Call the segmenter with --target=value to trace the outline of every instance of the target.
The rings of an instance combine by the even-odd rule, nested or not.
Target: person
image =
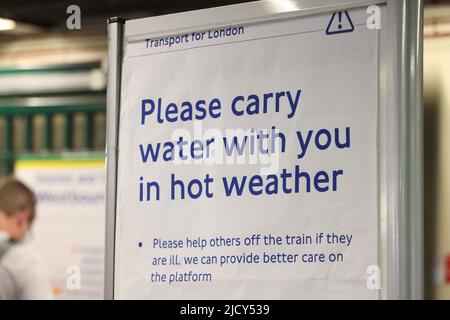
[[[36,200],[33,191],[20,181],[13,179],[8,179],[0,184],[0,300],[41,300],[53,299],[52,294],[51,287],[44,260],[38,253],[27,244],[25,240],[35,217]]]

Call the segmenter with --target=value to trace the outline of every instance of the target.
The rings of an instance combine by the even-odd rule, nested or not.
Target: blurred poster
[[[23,159],[16,162],[15,169],[15,176],[32,188],[36,194],[38,202],[37,209],[37,218],[33,225],[30,237],[31,244],[43,255],[47,262],[56,299],[103,299],[104,239],[105,193],[106,182],[105,177],[104,160],[96,158],[68,159],[35,159]]]

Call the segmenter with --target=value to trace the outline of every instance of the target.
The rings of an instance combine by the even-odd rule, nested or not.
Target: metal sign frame
[[[119,121],[122,62],[125,43],[144,39],[240,24],[250,24],[318,14],[330,13],[379,4],[381,11],[382,28],[379,34],[379,75],[378,146],[378,244],[378,257],[382,284],[379,294],[379,299],[423,299],[423,223],[422,114],[423,110],[422,83],[423,0],[264,0],[235,5],[127,21],[115,17],[108,20],[108,49],[107,134],[107,185],[105,263],[105,299],[114,299],[116,247],[116,213]]]

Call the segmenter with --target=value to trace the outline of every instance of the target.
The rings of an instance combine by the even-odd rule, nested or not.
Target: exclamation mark
[[[339,19],[338,29],[341,30],[342,28],[342,12],[338,12],[338,21]]]

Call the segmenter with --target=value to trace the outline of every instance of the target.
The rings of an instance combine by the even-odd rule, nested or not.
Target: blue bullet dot
[[[140,247],[144,246],[143,245],[142,242],[139,242],[138,245]]]

